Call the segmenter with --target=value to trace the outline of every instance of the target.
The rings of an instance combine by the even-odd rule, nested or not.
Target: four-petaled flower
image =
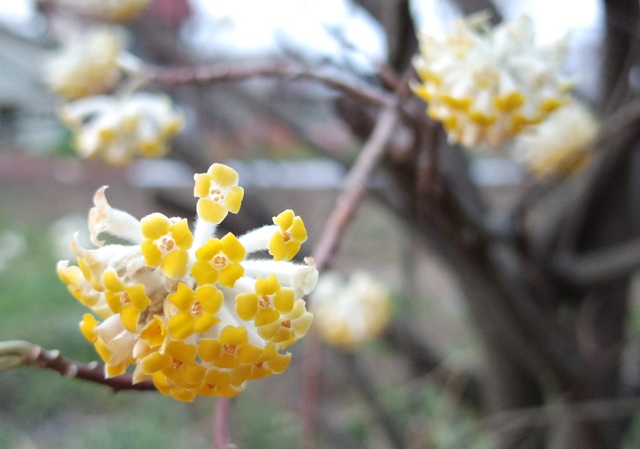
[[[119,314],[123,325],[129,332],[136,332],[140,314],[144,310],[150,305],[150,298],[146,295],[143,284],[129,285],[125,285],[119,277],[114,269],[110,268],[105,271],[102,277],[102,281],[105,288],[105,295],[107,303],[114,314]]]
[[[239,263],[244,259],[246,252],[243,246],[233,234],[229,233],[221,239],[210,238],[206,244],[197,250],[195,254],[197,260],[193,265],[190,271],[200,285],[211,284],[218,282],[222,285],[228,287],[233,287],[235,283],[244,273],[244,267]]]
[[[300,299],[295,301],[289,313],[284,314],[276,321],[262,325],[257,325],[258,334],[266,340],[277,344],[277,349],[284,349],[294,343],[307,333],[313,321],[313,315],[306,310],[305,301]]]
[[[155,268],[160,267],[165,275],[174,280],[182,277],[187,273],[188,251],[193,242],[193,236],[185,219],[177,221],[169,219],[164,214],[154,213],[142,219],[140,223],[142,234],[145,239],[141,244],[142,253],[148,266]]]
[[[291,260],[298,252],[301,246],[307,239],[307,231],[301,218],[295,215],[293,211],[289,209],[284,211],[277,216],[273,218],[273,221],[280,229],[274,233],[268,244],[269,251],[275,260]]]
[[[257,327],[277,321],[282,315],[291,312],[294,304],[294,291],[289,288],[282,288],[274,273],[265,279],[260,277],[257,278],[254,292],[250,292],[242,293],[236,296],[236,311],[241,319],[248,321],[252,319]]]
[[[195,333],[201,334],[205,332],[215,324],[221,320],[215,316],[221,306],[223,298],[223,294],[218,288],[211,284],[198,287],[195,291],[185,284],[179,283],[176,293],[168,295],[168,300],[178,308],[179,312],[168,320],[168,329],[171,337],[176,340],[183,340],[189,337]]]
[[[199,216],[206,221],[211,223],[218,224],[223,221],[229,212],[236,213],[239,211],[244,194],[244,189],[238,186],[238,173],[230,167],[220,164],[213,164],[205,174],[196,174],[194,177],[195,181],[194,196],[198,197],[197,210]]]

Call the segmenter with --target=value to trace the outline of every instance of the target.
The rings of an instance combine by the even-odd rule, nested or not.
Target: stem
[[[390,106],[394,103],[392,95],[371,85],[365,85],[355,79],[351,81],[345,76],[331,75],[319,73],[318,70],[311,70],[301,66],[286,64],[265,64],[261,65],[232,67],[227,65],[223,67],[178,67],[168,68],[149,66],[143,71],[145,77],[152,82],[171,85],[184,84],[211,84],[219,82],[239,81],[252,78],[264,77],[292,79],[307,79],[319,82],[329,87],[367,103],[378,106]]]
[[[84,380],[108,386],[114,391],[127,390],[157,390],[152,381],[145,381],[134,384],[130,375],[123,375],[109,378],[105,377],[104,368],[96,362],[85,364],[72,361],[66,358],[57,350],[46,350],[39,346],[29,342],[17,340],[13,341],[0,342],[0,371],[18,367],[32,365],[44,369],[51,369],[66,377],[75,378]]]
[[[317,268],[320,272],[325,267],[336,250],[346,228],[354,214],[363,196],[369,178],[384,154],[387,144],[393,133],[398,121],[398,114],[395,107],[388,107],[381,112],[371,135],[365,144],[349,173],[342,191],[337,200],[336,205],[328,219],[323,232],[313,252],[313,257]],[[315,449],[317,442],[318,405],[320,398],[321,345],[317,334],[313,332],[307,335],[308,340],[305,350],[303,370],[302,401],[303,439],[300,446],[305,449]]]
[[[371,135],[350,171],[345,182],[344,188],[338,198],[334,209],[328,219],[323,232],[314,250],[313,255],[317,269],[321,271],[329,261],[336,249],[344,233],[346,227],[352,218],[365,191],[367,182],[373,171],[384,154],[387,144],[396,127],[398,120],[398,115],[395,108],[391,107],[382,111]]]
[[[230,422],[231,398],[223,397],[217,398],[214,422],[214,449],[229,449],[231,445],[230,440]]]

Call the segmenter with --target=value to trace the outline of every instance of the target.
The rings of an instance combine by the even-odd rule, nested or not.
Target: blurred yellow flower
[[[584,104],[575,99],[573,102],[550,115],[548,119],[538,125],[532,126],[516,138],[514,142],[513,155],[514,159],[519,162],[535,177],[541,179],[553,177],[568,177],[580,171],[587,165],[591,156],[590,149],[598,134],[600,125],[598,121]]]
[[[170,99],[165,95],[137,92],[120,99],[109,96],[88,97],[65,104],[61,109],[59,114],[63,123],[74,131],[74,146],[82,158],[99,158],[113,165],[127,165],[134,157],[157,158],[165,155],[170,151],[166,142],[182,129],[184,122],[183,114],[175,109]]]
[[[414,65],[422,82],[412,86],[415,93],[429,104],[427,110],[429,116],[442,123],[451,141],[473,148],[485,144],[496,149],[530,125],[542,122],[553,111],[569,102],[568,92],[573,85],[559,75],[566,51],[565,41],[544,48],[535,44],[531,20],[525,16],[503,23],[491,30],[487,15],[480,13],[456,22],[451,32],[443,39],[425,35],[420,36],[420,55],[415,58]]]
[[[365,272],[356,272],[347,279],[336,273],[326,273],[322,275],[312,295],[312,302],[315,319],[316,327],[320,335],[326,343],[348,350],[352,350],[364,343],[377,338],[384,332],[389,323],[391,316],[390,294],[388,290],[372,276]]]
[[[103,28],[86,33],[82,37],[76,36],[64,45],[47,60],[45,67],[45,81],[53,92],[67,100],[71,100],[111,92],[123,75],[118,63],[119,57],[123,49],[120,36],[113,29]]]

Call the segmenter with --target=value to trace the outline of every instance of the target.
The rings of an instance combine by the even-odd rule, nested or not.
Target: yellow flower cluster
[[[193,233],[185,219],[154,213],[139,220],[125,212],[111,207],[105,197],[105,187],[98,190],[90,214],[89,231],[96,249],[83,249],[74,238],[72,248],[77,257],[77,266],[61,260],[57,267],[59,276],[77,300],[92,310],[93,314],[87,313],[80,325],[82,333],[93,345],[104,362],[107,376],[121,375],[133,364],[133,382],[151,379],[160,392],[182,401],[192,401],[197,396],[234,396],[243,390],[247,381],[283,372],[290,362],[291,354],[283,351],[307,333],[313,318],[302,298],[314,288],[319,276],[311,258],[302,264],[289,261],[306,238],[303,221],[289,210],[273,219],[277,224],[264,226],[238,238],[230,232],[221,238],[214,237],[217,226],[227,214],[239,211],[244,192],[237,184],[239,175],[229,167],[214,163],[206,174],[197,174],[194,195],[200,197],[198,210],[208,211],[199,216]],[[99,239],[104,235],[115,237],[129,244],[110,244]],[[278,255],[265,260],[249,256],[260,251]]]
[[[414,65],[422,82],[413,85],[414,92],[428,103],[428,115],[442,123],[446,130],[450,140],[467,147],[476,147],[486,143],[491,147],[498,147],[530,125],[540,123],[553,111],[569,102],[569,91],[572,85],[558,74],[567,49],[563,42],[544,49],[535,45],[531,21],[524,16],[491,29],[488,23],[488,15],[480,14],[456,22],[451,32],[442,40],[426,35],[420,36],[421,53],[414,61]]]
[[[347,279],[336,273],[323,274],[312,296],[312,301],[316,328],[323,340],[328,344],[348,350],[353,350],[363,343],[373,340],[381,335],[388,326],[391,316],[390,293],[384,286],[369,274],[365,272],[356,272]]]
[[[64,105],[60,111],[61,120],[75,132],[74,142],[76,149],[82,158],[100,158],[113,165],[126,165],[133,157],[155,158],[165,156],[169,151],[167,141],[178,133],[183,128],[184,118],[181,112],[175,109],[170,99],[162,95],[137,92],[121,99],[109,96],[100,96],[84,98]]]
[[[112,165],[126,165],[135,157],[156,158],[165,156],[170,151],[166,142],[180,132],[184,124],[183,114],[175,108],[170,98],[165,95],[136,91],[146,81],[142,71],[142,62],[123,47],[125,30],[113,26],[88,31],[71,39],[49,58],[45,68],[44,78],[53,92],[66,102],[59,110],[60,120],[74,132],[74,147],[82,158],[100,158]],[[121,17],[124,11],[138,11],[146,7],[148,1],[69,1],[70,6],[82,7],[94,12],[101,11],[108,16]]]
[[[81,38],[77,36],[48,59],[45,69],[45,81],[53,92],[67,100],[72,100],[89,96],[110,92],[121,79],[122,73],[118,63],[118,59],[122,51],[122,44],[120,36],[114,30],[105,28],[88,32]]]
[[[582,170],[588,163],[591,157],[590,149],[596,138],[599,131],[599,123],[587,107],[575,99],[572,103],[558,110],[542,123],[531,127],[514,140],[513,156],[515,160],[519,162],[535,177],[539,179],[544,179],[552,177],[568,177]]]

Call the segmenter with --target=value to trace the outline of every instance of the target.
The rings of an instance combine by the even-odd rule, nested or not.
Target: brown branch
[[[365,144],[349,173],[342,191],[337,200],[336,205],[324,226],[324,230],[312,253],[318,270],[322,270],[327,264],[336,250],[345,230],[357,208],[366,188],[367,181],[383,155],[390,139],[398,122],[398,113],[395,107],[390,107],[383,110],[380,114],[370,138]],[[302,411],[303,431],[302,448],[311,449],[316,447],[318,411],[320,368],[320,359],[321,346],[316,333],[311,333],[305,349]]]
[[[343,189],[336,202],[336,206],[329,217],[313,253],[316,266],[319,270],[325,267],[336,250],[345,230],[357,207],[365,191],[367,181],[385,152],[387,144],[393,133],[398,122],[398,114],[395,107],[389,107],[381,112],[370,138],[366,143],[348,175]]]
[[[96,362],[84,364],[67,359],[57,350],[47,350],[37,345],[24,341],[9,341],[0,343],[0,370],[31,365],[43,369],[53,370],[66,377],[80,379],[107,386],[116,392],[122,390],[157,390],[151,381],[145,381],[134,384],[130,375],[123,375],[109,378],[105,377],[104,368]]]
[[[370,84],[364,83],[356,78],[348,80],[346,75],[321,73],[317,70],[312,70],[302,66],[282,63],[278,64],[267,64],[250,66],[198,67],[167,67],[147,66],[141,74],[148,80],[155,83],[172,85],[183,84],[210,84],[222,82],[241,81],[246,79],[263,77],[272,78],[279,78],[288,80],[303,79],[312,80],[369,104],[377,106],[390,106],[394,104],[393,95]]]

